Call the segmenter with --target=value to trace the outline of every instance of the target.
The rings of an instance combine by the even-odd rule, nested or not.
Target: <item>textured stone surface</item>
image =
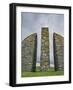
[[[36,57],[37,51],[36,53],[37,45],[37,34],[35,33],[33,34],[32,34],[26,38],[22,41],[21,53],[22,57],[21,55],[22,64],[21,62],[22,66],[21,64],[22,72],[25,71],[35,71],[36,69]]]
[[[54,53],[54,60],[55,66],[55,70],[64,70],[64,39],[61,35],[54,33],[53,35],[53,39]]]
[[[40,67],[41,71],[47,71],[49,67],[50,62],[49,57],[49,37],[48,28],[47,27],[43,27],[41,33],[41,54]]]

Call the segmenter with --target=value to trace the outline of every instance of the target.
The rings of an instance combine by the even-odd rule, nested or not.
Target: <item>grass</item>
[[[44,72],[45,71],[41,71],[37,70],[36,72],[22,72],[22,76],[20,77],[33,77],[46,76],[59,76],[64,75],[64,71],[54,71],[52,68],[50,69],[49,70]]]

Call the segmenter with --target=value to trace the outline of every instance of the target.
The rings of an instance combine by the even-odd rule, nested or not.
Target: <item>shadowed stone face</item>
[[[55,33],[54,32],[53,37],[54,51],[54,60],[55,66],[55,70],[64,70],[64,38],[60,35]]]
[[[37,51],[36,53],[37,43],[37,34],[35,33],[31,35],[26,38],[22,41],[21,54],[22,55],[21,57],[22,63],[21,61],[22,66],[21,64],[22,73],[24,71],[35,71],[36,69],[36,55]]]
[[[41,56],[40,65],[41,71],[47,71],[49,67],[50,60],[49,59],[49,37],[48,28],[44,28],[46,27],[42,28],[41,37]]]

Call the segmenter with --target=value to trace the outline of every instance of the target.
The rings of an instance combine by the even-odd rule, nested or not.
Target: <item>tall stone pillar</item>
[[[36,69],[36,59],[37,49],[36,51],[37,47],[37,34],[35,33],[33,34],[32,34],[23,40],[21,44],[22,44],[21,47],[22,45],[21,50],[21,66],[22,72],[27,71],[35,71]]]
[[[47,71],[49,68],[50,63],[49,52],[49,38],[48,27],[43,27],[41,33],[41,54],[40,67],[41,71]]]
[[[56,72],[58,70],[64,70],[64,37],[61,36],[61,35],[54,33],[53,35],[53,39],[54,53],[54,60],[55,68]]]

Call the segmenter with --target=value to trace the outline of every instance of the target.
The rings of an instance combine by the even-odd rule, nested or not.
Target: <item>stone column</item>
[[[37,47],[37,34],[35,33],[33,34],[32,34],[23,40],[21,44],[22,44],[21,47],[22,45],[21,50],[21,66],[22,72],[27,71],[35,71],[36,69],[36,61]]]
[[[64,70],[64,37],[61,36],[61,35],[54,33],[53,35],[53,39],[54,53],[54,60],[55,68],[56,72],[58,70]]]
[[[50,63],[49,50],[49,38],[48,27],[43,27],[41,33],[41,54],[40,67],[41,71],[47,71],[49,68]]]

